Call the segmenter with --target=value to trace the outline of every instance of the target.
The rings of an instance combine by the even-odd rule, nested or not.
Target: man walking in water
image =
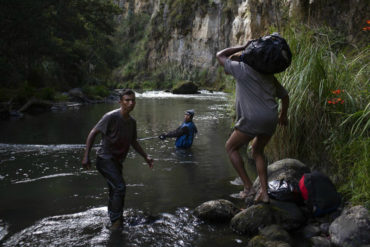
[[[261,189],[255,197],[254,201],[257,202],[269,203],[269,197],[267,191],[267,170],[264,157],[264,149],[275,131],[277,123],[287,125],[287,111],[289,104],[289,97],[287,92],[276,79],[273,74],[261,74],[245,63],[236,61],[232,61],[229,57],[245,49],[249,45],[248,41],[247,45],[227,48],[218,52],[217,57],[219,64],[224,67],[225,73],[230,74],[236,79],[236,88],[235,92],[236,96],[236,104],[237,121],[233,132],[226,143],[226,150],[229,156],[231,162],[244,184],[244,190],[239,193],[242,198],[253,195],[256,193],[253,189],[252,184],[248,176],[244,167],[244,162],[238,150],[244,145],[253,140],[252,145],[252,153],[253,157],[256,162],[257,171],[261,185]],[[280,115],[278,115],[278,105],[274,97],[280,98],[282,103]]]
[[[96,135],[100,133],[102,137],[101,146],[98,150],[96,164],[97,169],[106,180],[108,185],[109,191],[108,211],[109,217],[112,223],[111,230],[121,229],[123,221],[122,216],[126,189],[126,185],[122,175],[122,162],[124,161],[131,146],[142,156],[151,168],[153,167],[153,159],[148,156],[137,141],[137,133],[136,120],[131,117],[130,112],[135,108],[135,93],[130,89],[125,89],[120,95],[120,108],[109,112],[105,114],[90,132],[86,141],[86,148],[82,162],[82,166],[89,169],[91,165],[89,154],[95,139]]]
[[[161,140],[165,140],[168,137],[175,137],[177,138],[175,144],[176,148],[189,148],[192,146],[193,140],[197,132],[198,132],[196,126],[193,122],[194,111],[193,109],[185,111],[184,120],[184,122],[175,130],[170,132],[161,134],[159,137]]]

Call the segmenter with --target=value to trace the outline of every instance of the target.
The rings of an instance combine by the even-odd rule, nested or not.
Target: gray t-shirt
[[[100,157],[104,159],[113,159],[118,161],[123,162],[126,157],[129,150],[131,144],[137,137],[136,120],[131,117],[131,115],[129,119],[124,119],[119,108],[110,112],[106,113],[96,125],[94,128],[101,132],[102,136],[101,147],[98,149],[97,154]]]
[[[226,72],[234,76],[236,80],[236,107],[237,121],[234,127],[252,137],[263,134],[272,136],[275,131],[278,118],[278,105],[274,97],[283,98],[289,93],[281,85],[273,75],[262,74],[256,71],[248,65],[242,62],[238,62],[227,59],[224,66]]]

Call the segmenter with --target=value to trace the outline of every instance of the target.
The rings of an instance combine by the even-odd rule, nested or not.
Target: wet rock
[[[199,220],[193,215],[192,211],[186,208],[179,208],[173,214],[169,213],[165,213],[154,216],[139,210],[133,209],[125,209],[123,213],[124,220],[123,225],[123,230],[111,232],[109,228],[110,225],[106,206],[99,208],[95,208],[82,212],[57,216],[48,217],[36,222],[31,226],[7,238],[5,242],[0,244],[5,247],[24,246],[51,247],[49,246],[128,246],[132,247],[147,246],[192,246],[187,244],[199,239],[197,226],[199,225]]]
[[[215,200],[206,202],[197,207],[194,212],[196,216],[202,219],[207,221],[218,222],[226,222],[230,220],[235,215],[240,211],[233,203],[227,200],[221,199],[217,200]]]
[[[282,241],[278,241],[270,240],[263,236],[259,235],[254,237],[249,241],[248,246],[249,247],[290,247],[292,246],[288,243]]]
[[[194,84],[195,83],[189,81],[185,81],[173,89],[172,92],[174,94],[197,94],[198,92],[198,86]]]
[[[315,236],[310,239],[311,245],[313,247],[330,247],[331,245],[331,243],[329,239],[324,237],[319,236]]]
[[[231,228],[235,231],[240,234],[246,234],[252,236],[258,233],[258,228],[270,225],[274,223],[274,219],[270,209],[270,206],[265,204],[260,204],[258,205],[254,205],[240,212],[234,216],[231,220]]]
[[[302,231],[304,238],[308,239],[316,236],[320,235],[321,231],[320,228],[314,225],[309,225],[305,226],[302,230]]]
[[[306,173],[310,172],[310,169],[304,164],[298,160],[287,158],[289,159],[285,159],[277,161],[267,167],[268,178],[268,182],[273,180],[277,180],[284,179],[288,181],[294,182],[298,183],[300,179],[304,173]],[[259,178],[257,177],[253,184],[254,189],[257,191],[259,190],[260,186]]]
[[[284,230],[282,226],[275,224],[263,228],[259,231],[260,235],[264,237],[269,240],[274,241],[281,241],[287,243],[291,243],[291,238],[289,234],[286,230]]]
[[[271,209],[272,207],[271,213],[272,213],[276,223],[280,225],[285,229],[289,231],[292,230],[297,229],[301,226],[306,222],[306,219],[300,209],[295,203],[278,201],[274,200],[271,200]]]
[[[342,247],[356,247],[361,246],[370,245],[370,216],[368,211],[365,207],[361,206],[355,206],[344,210],[340,216],[332,222],[329,228],[329,232],[331,239],[332,243],[338,246]]]

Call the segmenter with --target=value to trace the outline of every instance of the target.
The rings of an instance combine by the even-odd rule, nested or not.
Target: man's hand
[[[166,138],[165,134],[161,134],[159,137],[159,139],[163,140],[167,139]]]
[[[82,165],[84,169],[90,169],[91,167],[91,163],[89,158],[84,157],[82,161]]]
[[[148,164],[150,168],[153,168],[153,162],[154,162],[152,158],[148,156],[147,155],[145,159]]]

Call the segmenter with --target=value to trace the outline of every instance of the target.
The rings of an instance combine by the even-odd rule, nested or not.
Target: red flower
[[[370,24],[370,20],[367,20],[366,23],[369,24]]]

